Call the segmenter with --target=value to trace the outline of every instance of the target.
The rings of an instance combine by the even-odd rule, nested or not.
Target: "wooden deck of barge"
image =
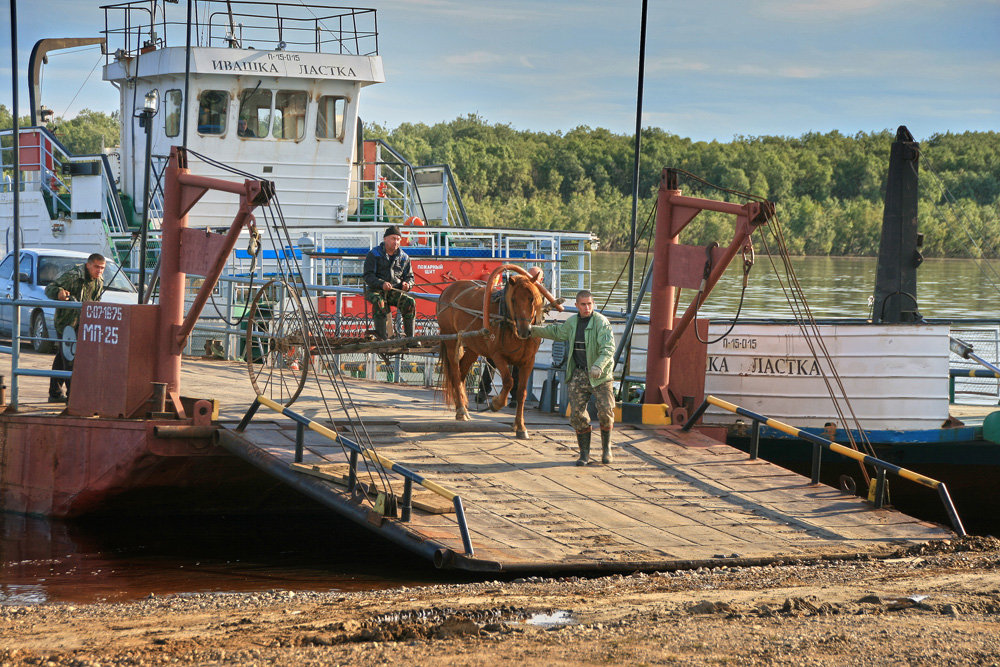
[[[410,522],[374,517],[368,504],[354,498],[339,475],[347,472],[342,448],[307,430],[304,464],[322,467],[323,478],[293,468],[296,430],[293,420],[262,408],[244,433],[235,434],[235,426],[254,398],[242,364],[187,359],[183,371],[184,395],[217,398],[221,404],[220,421],[226,430],[222,445],[339,513],[443,566],[485,571],[560,571],[666,569],[712,563],[766,562],[775,559],[804,559],[884,552],[902,544],[951,537],[951,530],[886,509],[879,509],[829,487],[810,485],[808,479],[696,433],[682,433],[675,427],[616,426],[613,464],[575,467],[576,441],[564,418],[531,410],[526,412],[531,440],[517,440],[509,429],[513,411],[475,413],[471,423],[481,431],[452,432],[453,414],[435,390],[349,379],[350,392],[380,454],[462,496],[475,556],[465,555],[454,513],[440,513],[443,500],[428,493],[414,495],[429,511],[414,508]],[[307,416],[320,414],[315,385],[311,380],[293,410]],[[30,377],[22,382],[21,401],[41,404],[43,383]],[[394,476],[394,491],[402,493],[402,480]]]

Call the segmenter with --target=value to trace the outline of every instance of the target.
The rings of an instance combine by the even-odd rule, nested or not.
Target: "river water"
[[[222,591],[373,589],[460,579],[462,575],[437,573],[429,564],[378,539],[361,529],[341,520],[233,518],[157,520],[153,521],[105,520],[74,524],[0,514],[0,604],[31,604],[49,601],[91,602],[134,599],[153,594]],[[815,317],[867,318],[877,262],[872,258],[793,258],[793,267]],[[1000,293],[977,262],[969,260],[926,260],[919,271],[918,300],[925,317],[946,318],[961,317],[997,318]],[[751,271],[742,311],[744,317],[788,317],[792,314],[768,258],[760,255]],[[597,303],[619,310],[626,306],[627,273],[617,279],[628,258],[624,253],[598,253],[593,258],[592,287]],[[742,265],[732,267],[700,311],[703,316],[732,319],[740,299]],[[643,256],[637,262],[635,294],[640,284]],[[685,290],[681,303],[686,304],[694,294]]]
[[[917,297],[920,311],[927,318],[1000,318],[1000,260],[985,264],[972,260],[928,259],[918,269]],[[791,259],[792,268],[813,315],[818,318],[839,317],[867,319],[870,315],[869,297],[873,295],[877,258],[813,257],[796,257]],[[793,316],[782,286],[788,283],[785,271],[776,272],[767,256],[758,255],[750,272],[741,317],[759,318],[764,317],[787,318]],[[609,309],[626,309],[628,272],[622,273],[628,258],[627,253],[595,253],[592,262],[592,290],[599,307],[607,301]],[[730,320],[735,314],[740,298],[743,270],[742,261],[737,258],[701,309],[701,316]],[[637,255],[633,294],[638,295],[645,258],[642,254]],[[686,290],[681,293],[681,308],[685,308],[694,296],[693,290]],[[648,313],[649,296],[641,309]]]

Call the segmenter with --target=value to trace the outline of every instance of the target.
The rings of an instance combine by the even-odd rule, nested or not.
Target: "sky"
[[[848,135],[906,125],[918,140],[943,132],[1000,131],[1000,0],[649,0],[642,125],[700,141],[728,141],[737,136],[790,135],[837,130]],[[631,135],[634,130],[642,0],[373,0],[357,5],[378,9],[379,47],[387,82],[366,88],[361,95],[361,118],[392,128],[406,122],[432,124],[471,114],[521,130],[564,132],[583,126]],[[32,45],[43,37],[98,36],[105,23],[101,3],[89,0],[18,0],[18,58],[22,116],[28,109],[25,74]],[[43,102],[58,115],[70,118],[85,108],[109,112],[118,108],[117,91],[101,80],[97,47],[51,57],[44,76]],[[1,3],[0,103],[11,107],[10,1]]]

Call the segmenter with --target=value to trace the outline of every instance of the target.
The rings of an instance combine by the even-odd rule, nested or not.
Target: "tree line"
[[[591,231],[600,239],[602,249],[627,249],[630,237],[634,137],[587,126],[553,133],[517,130],[506,124],[490,124],[476,114],[432,125],[406,123],[392,129],[374,124],[365,126],[365,137],[383,139],[415,164],[450,164],[472,222],[478,226]],[[810,133],[798,137],[738,136],[727,142],[696,142],[656,128],[643,129],[637,227],[641,232],[652,211],[663,167],[683,169],[717,186],[766,198],[776,203],[778,217],[791,253],[814,255],[874,255],[878,252],[889,151],[896,133],[890,129],[847,136],[838,132]],[[919,226],[924,235],[924,255],[934,257],[1000,257],[1000,132],[967,132],[936,134],[921,143]],[[119,141],[119,115],[85,110],[70,120],[55,119],[55,134],[72,153],[94,153]],[[683,241],[697,245],[725,241],[732,233],[731,217],[705,212],[684,230]],[[740,200],[691,179],[680,184],[685,195]],[[0,129],[12,126],[10,110],[0,104]]]
[[[565,133],[525,132],[472,115],[435,125],[403,124],[392,129],[374,125],[365,128],[366,137],[382,138],[416,164],[447,163],[452,167],[470,217],[477,225],[562,230],[590,230],[598,236],[604,249],[627,249],[630,237],[634,145],[632,134],[616,134],[602,128],[580,127]],[[837,132],[809,133],[799,137],[737,137],[727,142],[696,142],[653,127],[642,130],[637,227],[641,231],[653,208],[663,168],[680,168],[720,187],[756,195],[774,201],[791,253],[815,255],[875,255],[878,251],[890,146],[896,136],[893,129],[847,136]],[[919,225],[924,235],[924,255],[941,257],[996,257],[1000,251],[1000,133],[994,132],[940,133],[921,143]],[[703,212],[684,230],[683,242],[699,245],[728,239],[732,232],[731,217]],[[682,192],[696,196],[741,201],[696,181],[682,181]]]

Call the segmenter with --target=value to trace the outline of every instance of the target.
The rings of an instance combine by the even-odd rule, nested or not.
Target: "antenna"
[[[236,29],[230,0],[226,0],[227,12],[229,20],[229,25],[230,29],[226,38],[229,43],[230,48],[239,48],[239,43],[236,37]]]

